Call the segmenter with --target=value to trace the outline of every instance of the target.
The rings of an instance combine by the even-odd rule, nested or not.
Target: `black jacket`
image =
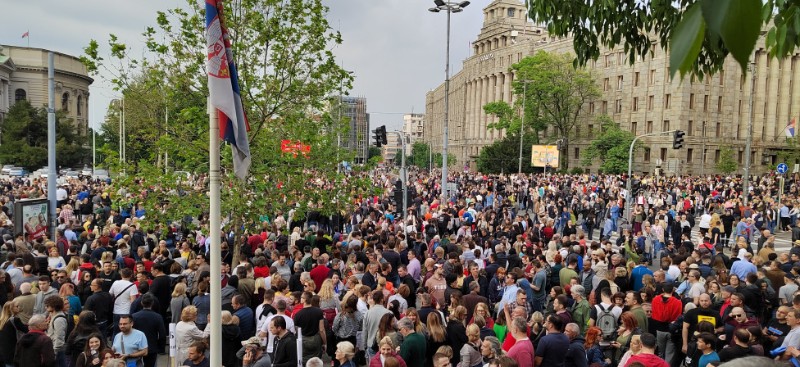
[[[275,345],[273,350],[272,361],[272,367],[292,367],[297,364],[298,355],[297,357],[296,337],[293,333],[287,332],[283,338],[275,337]]]
[[[165,346],[167,338],[167,334],[163,320],[162,315],[150,309],[144,309],[132,315],[133,319],[134,327],[146,335],[148,344],[148,353],[153,355],[159,352],[161,347]]]
[[[563,367],[587,367],[587,359],[586,352],[584,348],[584,341],[585,341],[582,337],[578,336],[571,341],[569,346],[565,357]]]

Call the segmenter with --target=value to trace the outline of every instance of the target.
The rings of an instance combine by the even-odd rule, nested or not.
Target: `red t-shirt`
[[[534,363],[534,351],[533,344],[528,340],[524,340],[517,343],[515,342],[508,352],[508,356],[517,361],[518,367],[533,367]],[[513,338],[510,334],[506,337],[506,341],[508,341],[510,336],[512,340]]]
[[[318,265],[310,271],[310,276],[315,283],[316,292],[319,292],[321,285],[328,276],[330,269],[326,266],[322,265]]]

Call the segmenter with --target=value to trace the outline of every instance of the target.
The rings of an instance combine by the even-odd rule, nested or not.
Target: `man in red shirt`
[[[327,279],[330,270],[327,266],[327,256],[321,255],[317,261],[317,265],[310,272],[310,276],[315,284],[315,292],[319,292],[321,286],[325,279]]]
[[[526,320],[522,317],[516,317],[509,324],[510,331],[515,340],[515,343],[508,352],[508,356],[517,361],[519,367],[534,367],[534,348],[528,337]]]
[[[673,290],[674,286],[670,283],[665,283],[662,287],[662,294],[654,298],[651,303],[652,309],[652,313],[650,321],[650,329],[656,333],[657,338],[657,342],[661,356],[667,360],[671,360],[675,352],[675,345],[672,341],[669,331],[669,325],[676,320],[682,314],[683,308],[681,300],[673,296]]]
[[[668,363],[654,354],[656,343],[656,338],[653,334],[647,333],[642,333],[640,339],[642,345],[640,353],[632,356],[630,358],[624,367],[630,366],[632,363],[638,362],[649,367],[669,367]]]

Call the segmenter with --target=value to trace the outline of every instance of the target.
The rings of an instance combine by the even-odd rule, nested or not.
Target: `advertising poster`
[[[533,145],[532,150],[531,165],[534,167],[538,167],[559,168],[559,152],[556,145]]]
[[[39,238],[46,237],[48,233],[48,215],[49,217],[48,202],[46,199],[33,199],[31,200],[20,200],[15,203],[15,227],[22,230],[23,234],[28,241],[33,241]]]

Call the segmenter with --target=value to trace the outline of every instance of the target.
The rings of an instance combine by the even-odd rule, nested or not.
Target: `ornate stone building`
[[[8,46],[0,46],[0,122],[11,106],[16,102],[23,99],[27,100],[35,107],[46,107],[48,103],[48,50],[36,48]],[[65,112],[66,117],[70,118],[78,127],[80,133],[84,134],[88,132],[88,123],[89,87],[94,80],[88,76],[85,66],[79,58],[54,51],[56,108]]]
[[[601,51],[601,57],[585,66],[596,78],[602,96],[584,106],[581,121],[571,140],[568,155],[569,167],[582,167],[579,156],[599,130],[596,116],[607,114],[622,127],[638,135],[678,129],[686,131],[684,149],[672,150],[672,135],[666,135],[643,138],[644,146],[634,157],[634,171],[653,173],[658,165],[665,171],[696,174],[713,172],[722,146],[730,144],[741,167],[744,161],[744,149],[750,115],[751,76],[744,76],[738,64],[730,57],[721,72],[700,81],[691,78],[670,80],[667,54],[656,44],[652,53],[630,65],[621,49]],[[463,69],[450,78],[449,151],[456,155],[460,168],[466,164],[473,168],[481,148],[503,137],[505,132],[488,129],[486,125],[496,120],[483,112],[482,106],[493,101],[515,102],[511,84],[515,76],[509,69],[512,64],[541,50],[558,53],[572,53],[572,38],[557,39],[548,35],[545,28],[527,22],[524,3],[517,0],[495,0],[484,9],[484,22],[480,33],[473,43],[473,54],[463,61]],[[788,123],[800,115],[800,104],[791,102],[800,100],[800,54],[778,60],[770,60],[764,51],[762,38],[756,52],[752,158],[753,172],[764,172],[768,166],[778,163],[776,154],[785,144],[785,129]],[[426,95],[425,140],[437,151],[441,150],[444,104],[444,83]],[[542,143],[554,142],[558,138],[552,130],[541,133]]]

